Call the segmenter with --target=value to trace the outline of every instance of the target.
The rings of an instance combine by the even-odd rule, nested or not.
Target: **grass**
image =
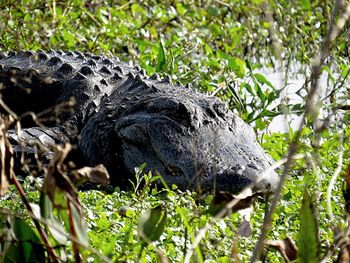
[[[151,75],[155,71],[171,75],[173,80],[219,97],[236,113],[254,126],[264,147],[276,161],[286,156],[296,135],[294,131],[283,134],[269,134],[266,129],[274,117],[281,114],[300,114],[304,112],[306,99],[298,103],[278,102],[279,96],[289,84],[288,79],[293,77],[292,65],[301,65],[299,69],[305,79],[304,91],[310,90],[310,71],[314,56],[320,51],[333,13],[340,17],[343,10],[334,9],[333,1],[265,1],[258,0],[250,1],[146,1],[139,3],[132,1],[88,1],[77,0],[64,2],[52,1],[3,1],[0,5],[2,15],[0,19],[0,50],[57,49],[86,51],[136,61]],[[201,229],[209,226],[201,242],[194,249],[193,262],[246,262],[250,260],[262,229],[266,205],[263,201],[254,203],[254,212],[244,221],[245,214],[234,213],[217,220],[210,214],[212,195],[200,196],[196,193],[179,191],[176,187],[166,190],[149,187],[127,192],[116,189],[112,194],[99,191],[78,192],[84,213],[82,218],[77,207],[67,204],[66,193],[58,193],[54,200],[63,207],[50,207],[50,201],[43,201],[45,195],[36,190],[27,178],[23,185],[27,199],[36,210],[48,209],[49,213],[41,218],[41,223],[58,257],[65,261],[79,261],[79,257],[88,262],[125,261],[155,262],[167,259],[176,262],[184,261]],[[327,75],[327,96],[319,101],[319,112],[315,111],[307,118],[298,143],[298,153],[304,157],[294,162],[288,179],[284,185],[280,201],[273,215],[267,239],[280,240],[290,236],[300,250],[299,261],[303,261],[303,246],[315,252],[315,263],[336,245],[335,232],[341,233],[347,226],[342,189],[343,178],[336,178],[334,185],[329,185],[338,167],[342,168],[341,177],[347,178],[346,168],[349,164],[349,115],[348,111],[349,67],[349,28],[347,24],[330,48],[328,58],[322,69]],[[11,188],[0,201],[1,227],[0,257],[12,250],[15,255],[22,246],[9,246],[10,231],[33,229],[34,234],[28,234],[28,240],[34,240],[40,235],[16,188]],[[255,71],[262,68],[281,69],[285,72],[283,87],[274,87],[266,76]],[[282,262],[283,256],[271,247],[265,255],[267,262]],[[150,222],[155,226],[149,235],[144,236],[141,232]],[[90,246],[76,250],[75,244],[87,242]],[[305,242],[305,236],[315,236],[315,241]],[[311,200],[309,211],[302,204]],[[331,258],[335,259],[340,252],[337,248]],[[47,249],[43,244],[40,250],[47,255]],[[247,220],[251,226],[251,235],[247,229]],[[328,117],[337,119],[327,124]],[[23,220],[18,222],[14,220],[14,215]],[[304,232],[307,226],[315,231]],[[73,214],[83,222],[74,221]],[[339,164],[340,152],[344,161]]]

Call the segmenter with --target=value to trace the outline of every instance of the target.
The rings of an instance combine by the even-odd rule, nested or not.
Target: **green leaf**
[[[253,89],[250,84],[246,83],[242,83],[242,88],[245,88],[251,95],[255,96],[256,95],[254,91],[253,90]]]
[[[243,78],[245,73],[245,62],[242,60],[238,58],[234,58],[233,60],[232,58],[228,60],[228,67],[234,71],[236,75],[240,78]]]
[[[53,238],[60,244],[64,245],[67,243],[67,239],[65,229],[61,222],[55,218],[54,217],[50,219],[49,218],[48,223],[49,223],[48,228]]]
[[[164,71],[166,68],[166,54],[164,46],[162,39],[161,38],[159,45],[157,61],[157,65],[156,70],[158,72]]]
[[[83,215],[74,204],[70,203],[70,207],[72,215],[73,222],[76,235],[80,243],[86,246],[89,246],[89,242],[87,234],[87,231]]]
[[[228,62],[227,67],[235,73],[239,78],[243,78],[245,73],[245,70],[246,62],[236,57],[232,57],[223,52],[219,50],[217,52],[217,57],[221,59],[225,59]]]
[[[319,245],[318,222],[316,213],[316,209],[314,203],[307,189],[304,190],[302,205],[300,212],[300,226],[299,235],[298,250],[299,248],[298,257],[298,262],[303,262],[308,263],[319,262]]]
[[[12,231],[13,231],[16,241],[17,242],[12,242],[6,250],[3,257],[2,262],[24,262],[22,263],[31,262],[45,262],[45,251],[38,238],[32,228],[25,222],[22,219],[16,218],[10,222]]]
[[[215,16],[213,17],[218,16],[219,16],[220,12],[218,8],[214,6],[209,6],[208,11],[208,12],[210,16]]]
[[[53,211],[53,207],[52,202],[48,195],[43,192],[41,192],[40,197],[40,209],[41,217],[47,220],[49,222],[48,223],[47,227],[50,232],[52,236],[58,243],[62,244],[66,244],[67,240],[66,233],[65,235],[65,230],[61,222],[54,217]]]
[[[271,82],[268,81],[265,76],[259,73],[255,73],[254,76],[259,83],[268,85],[270,87],[273,89],[274,89],[274,87]]]
[[[165,225],[166,221],[167,215],[166,211],[162,209],[160,205],[152,209],[147,210],[145,213],[140,216],[138,223],[138,233],[141,238],[147,242],[151,241],[155,241],[159,239],[164,230]]]
[[[41,192],[40,197],[40,212],[42,217],[46,219],[48,219],[52,218],[53,207],[52,202],[49,197],[48,195],[43,192]]]
[[[262,102],[265,102],[266,98],[266,97],[260,86],[261,85],[256,84],[258,85],[255,85],[255,89],[256,91],[258,96]]]
[[[184,7],[182,3],[176,2],[176,9],[179,15],[183,16],[186,12],[187,10],[188,9]]]
[[[310,10],[311,7],[310,0],[299,0],[299,2],[303,10]]]

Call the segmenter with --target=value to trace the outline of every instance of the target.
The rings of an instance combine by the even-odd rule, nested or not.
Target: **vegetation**
[[[25,178],[20,185],[11,175],[10,146],[5,138],[6,119],[3,115],[0,122],[1,163],[0,236],[0,259],[5,262],[43,262],[47,261],[120,262],[128,261],[153,262],[234,262],[264,259],[268,262],[281,262],[283,258],[300,262],[326,262],[338,259],[340,263],[350,250],[349,232],[350,144],[349,110],[350,38],[349,16],[350,6],[346,0],[311,0],[279,1],[264,0],[160,1],[153,0],[141,1],[72,0],[68,1],[9,1],[0,2],[0,51],[50,49],[77,50],[103,54],[137,62],[150,74],[154,72],[170,74],[173,80],[219,97],[242,118],[254,126],[264,147],[279,164],[281,177],[281,187],[269,202],[254,202],[254,211],[245,210],[222,217],[213,215],[213,196],[179,191],[174,185],[167,189],[158,189],[152,185],[158,176],[143,173],[143,167],[136,171],[134,191],[87,191],[77,193],[64,173],[60,173],[60,160],[51,163],[47,170],[44,187],[38,179]],[[304,122],[285,133],[269,134],[270,124],[277,115],[282,115],[289,119],[299,115]],[[284,96],[294,78],[302,78],[304,83],[292,96]],[[278,86],[270,81],[268,72],[279,71],[282,85]],[[325,90],[321,91],[316,80],[321,73],[325,75]],[[67,149],[57,149],[56,156],[64,157]]]

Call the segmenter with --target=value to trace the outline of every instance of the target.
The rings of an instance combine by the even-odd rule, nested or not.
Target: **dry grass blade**
[[[75,171],[73,171],[73,173],[75,177],[75,185],[79,185],[86,182],[91,182],[89,183],[95,184],[108,185],[110,176],[107,170],[104,165],[101,164],[94,167],[84,167]]]
[[[278,250],[286,261],[286,262],[290,262],[297,259],[297,254],[298,250],[293,240],[289,237],[286,238],[282,240],[266,240],[265,243],[268,247],[272,247]]]
[[[0,164],[0,169],[1,173],[0,178],[0,196],[3,196],[6,192],[8,188],[8,187],[11,182],[14,175],[13,168],[14,164],[13,157],[13,151],[11,146],[7,138],[6,134],[7,128],[6,121],[2,118],[0,118],[0,159],[1,157]]]
[[[63,162],[66,158],[72,147],[70,144],[66,144],[63,146],[57,146],[55,150],[54,157],[51,161],[47,168],[45,180],[44,190],[53,201],[54,199],[54,195],[57,188],[69,194],[70,198],[79,204],[79,202],[76,189],[70,180],[65,173],[65,166]]]

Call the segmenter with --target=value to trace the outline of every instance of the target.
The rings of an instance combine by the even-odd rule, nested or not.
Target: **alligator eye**
[[[169,112],[168,116],[178,122],[187,127],[190,127],[192,122],[192,117],[195,117],[183,103],[179,103],[176,108]]]

